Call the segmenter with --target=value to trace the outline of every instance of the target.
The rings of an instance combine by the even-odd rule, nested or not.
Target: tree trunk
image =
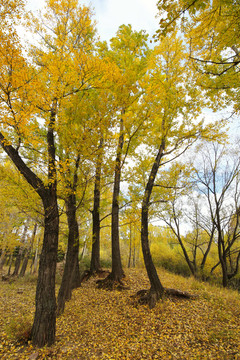
[[[203,272],[204,267],[207,259],[207,257],[210,251],[212,244],[214,236],[215,231],[215,227],[212,227],[211,233],[210,235],[210,239],[208,243],[208,245],[203,257],[200,267],[201,271]]]
[[[136,248],[135,237],[135,233],[134,231],[133,242],[133,260],[132,262],[134,269],[136,265]]]
[[[50,119],[47,131],[47,145],[48,167],[48,183],[47,185],[28,167],[19,154],[18,150],[13,147],[0,131],[0,143],[2,147],[11,159],[19,171],[38,194],[42,200],[44,211],[44,222],[45,226],[43,244],[39,267],[39,271],[36,294],[36,308],[32,332],[32,340],[34,344],[39,346],[52,345],[55,340],[56,316],[55,281],[58,242],[59,224],[59,219],[57,199],[57,184],[55,151],[54,134],[54,130],[57,108],[57,100],[54,100],[51,108]]]
[[[226,255],[224,249],[222,250],[224,251],[220,251],[219,254],[219,258],[221,266],[222,272],[222,283],[223,287],[227,287],[228,283],[228,273],[227,264]],[[220,246],[221,248],[221,245]]]
[[[16,255],[15,266],[14,271],[12,275],[14,276],[18,276],[21,263],[24,252],[25,251],[24,244],[26,241],[26,236],[28,228],[28,220],[24,226],[24,228],[21,240],[22,245],[19,249],[17,256]]]
[[[37,229],[37,223],[35,223],[32,235],[31,242],[28,249],[27,250],[25,256],[23,260],[23,262],[21,270],[19,276],[22,277],[24,276],[27,268],[29,257],[31,253]]]
[[[141,239],[142,249],[144,260],[145,265],[151,286],[147,301],[148,301],[149,305],[151,308],[155,306],[157,300],[163,296],[164,290],[159,278],[154,264],[152,258],[149,245],[148,228],[148,215],[151,195],[154,184],[155,179],[159,168],[161,159],[163,156],[163,154],[165,143],[163,139],[155,160],[145,189],[144,196],[142,203],[141,222]]]
[[[19,275],[19,277],[24,277],[27,267],[30,254],[30,251],[32,250],[28,249],[23,259],[22,265]]]
[[[49,346],[55,342],[56,322],[56,308],[55,285],[55,280],[58,244],[59,224],[59,217],[57,199],[55,188],[52,192],[50,187],[49,191],[46,191],[46,196],[44,199],[44,236],[42,250],[40,257],[38,279],[36,293],[36,310],[31,334],[32,338],[33,344],[41,347],[47,344]]]
[[[13,259],[13,255],[11,253],[10,255],[9,261],[8,274],[6,275],[10,276],[11,272],[12,263]]]
[[[34,275],[37,271],[38,259],[38,249],[40,240],[39,237],[37,241],[35,253],[33,261],[33,273]]]
[[[6,260],[6,250],[5,247],[2,251],[0,259],[0,270],[2,270]]]
[[[114,183],[112,205],[112,223],[111,230],[112,252],[112,272],[108,277],[114,281],[120,281],[124,277],[124,273],[122,267],[120,251],[119,234],[119,198],[120,190],[121,168],[121,163],[122,151],[124,142],[123,123],[123,119],[121,119],[120,124],[120,131],[118,144],[117,153],[115,164]]]
[[[91,255],[90,274],[100,271],[100,211],[99,213],[100,207],[100,196],[101,176],[102,158],[102,154],[101,150],[103,143],[103,139],[101,139],[100,142],[99,148],[100,152],[97,161],[95,178],[94,195],[94,201],[92,215],[92,250]]]
[[[176,235],[177,235],[178,240],[181,247],[186,261],[189,269],[191,273],[195,278],[196,276],[196,267],[192,264],[195,264],[194,260],[192,263],[189,257],[186,249],[182,241],[181,236],[178,228],[178,231]]]
[[[81,284],[79,269],[78,255],[79,251],[79,235],[78,224],[76,216],[76,198],[75,194],[70,194],[65,202],[66,204],[66,212],[67,216],[69,233],[68,234],[68,245],[65,264],[64,269],[62,280],[58,295],[58,303],[57,314],[59,315],[63,313],[65,306],[65,302],[71,299],[72,289],[80,286]]]
[[[132,225],[130,221],[130,227],[129,242],[129,253],[128,264],[128,268],[132,267],[131,266],[132,249]]]

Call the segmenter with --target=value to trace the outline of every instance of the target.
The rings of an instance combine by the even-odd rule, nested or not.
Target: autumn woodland
[[[76,0],[46,0],[45,8],[34,14],[28,11],[24,0],[0,0],[0,274],[0,359],[240,359],[240,166],[238,124],[240,100],[240,3],[234,0],[158,0],[156,11],[160,26],[152,38],[145,30],[137,31],[129,24],[122,24],[109,43],[99,37],[93,9]]]

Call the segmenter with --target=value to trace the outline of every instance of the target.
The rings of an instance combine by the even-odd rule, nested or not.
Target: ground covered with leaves
[[[18,279],[12,283],[0,281],[0,359],[75,359],[90,360],[99,359],[130,359],[134,360],[147,359],[240,359],[240,296],[238,292],[211,286],[206,283],[199,282],[192,278],[188,279],[159,270],[159,274],[164,286],[191,292],[199,296],[193,299],[172,298],[166,297],[151,310],[146,306],[138,304],[137,299],[133,296],[136,292],[149,286],[146,273],[141,269],[127,271],[126,283],[130,290],[119,291],[117,290],[109,291],[96,288],[96,277],[83,283],[81,288],[74,291],[71,301],[67,303],[64,314],[57,319],[57,336],[55,345],[40,349],[33,347],[31,343],[22,341],[26,336],[33,318],[34,312],[35,283],[30,278],[23,280]]]

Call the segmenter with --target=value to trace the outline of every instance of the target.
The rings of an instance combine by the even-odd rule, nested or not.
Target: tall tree
[[[121,74],[121,78],[113,89],[113,93],[116,101],[117,111],[115,117],[117,121],[117,129],[118,131],[116,155],[114,165],[113,198],[112,196],[112,222],[111,231],[112,253],[112,270],[105,282],[111,286],[113,282],[120,282],[124,275],[121,259],[120,250],[119,225],[119,205],[120,187],[122,170],[132,140],[143,123],[142,117],[137,118],[133,116],[133,109],[137,104],[142,93],[142,89],[139,83],[146,70],[147,59],[149,51],[147,44],[147,40],[148,36],[142,31],[133,31],[131,25],[121,25],[115,37],[110,40],[110,49],[108,49],[106,43],[102,45],[101,51],[106,57],[111,59],[119,67]]]
[[[54,127],[57,107],[56,101],[51,102],[49,109],[49,114],[46,129],[47,161],[47,179],[46,183],[32,170],[30,162],[29,165],[24,156],[24,149],[22,145],[30,142],[29,135],[29,131],[36,131],[36,122],[34,116],[36,113],[36,109],[32,104],[33,89],[37,84],[33,84],[32,80],[35,74],[33,70],[24,58],[19,40],[15,31],[10,27],[1,37],[1,109],[2,110],[0,140],[1,146],[27,181],[39,195],[43,203],[45,228],[43,245],[40,263],[37,289],[36,296],[36,309],[32,333],[33,342],[41,346],[53,343],[55,338],[55,273],[59,225],[56,186]],[[27,130],[27,123],[29,127]]]
[[[222,275],[222,283],[225,288],[228,284],[230,279],[234,277],[238,272],[240,255],[239,230],[239,165],[240,165],[238,153],[238,149],[229,148],[216,144],[212,144],[212,146],[206,146],[206,150],[202,152],[201,169],[195,167],[195,181],[200,192],[204,195],[206,205],[211,216],[211,220],[216,230],[216,237],[219,261],[217,265],[221,265]]]
[[[2,147],[14,163],[17,168],[41,198],[44,210],[44,238],[39,268],[39,272],[36,296],[36,309],[32,333],[33,343],[42,346],[46,344],[51,345],[55,339],[56,310],[55,287],[55,275],[57,255],[59,224],[59,216],[57,198],[57,190],[56,133],[59,125],[59,113],[64,103],[76,93],[88,89],[94,81],[101,79],[104,75],[97,59],[89,55],[82,43],[83,38],[91,39],[91,33],[83,26],[83,21],[89,19],[89,9],[85,7],[79,7],[77,1],[73,0],[61,1],[50,1],[46,2],[46,11],[40,19],[33,19],[33,28],[40,37],[39,43],[32,48],[29,56],[25,58],[26,54],[23,50],[15,30],[10,25],[1,36],[1,68],[0,72],[1,90],[1,123],[0,142]]]
[[[198,87],[194,87],[194,75],[187,70],[187,62],[186,51],[182,42],[174,33],[164,39],[155,48],[153,55],[150,60],[149,65],[145,102],[151,106],[149,120],[149,131],[146,143],[146,151],[151,151],[151,154],[155,152],[155,157],[151,156],[151,161],[149,175],[144,190],[144,194],[142,200],[141,241],[144,260],[151,286],[149,293],[144,298],[152,308],[158,299],[162,297],[164,290],[163,286],[160,281],[155,267],[152,258],[149,245],[148,232],[148,226],[149,210],[151,203],[151,198],[159,168],[177,158],[188,149],[195,140],[207,133],[201,122],[196,121],[196,116],[198,113],[201,102],[201,98]]]
[[[103,142],[103,138],[100,138],[99,147],[99,152],[97,156],[95,172],[94,193],[93,205],[92,216],[92,249],[91,256],[90,273],[93,274],[100,271],[101,266],[100,265],[100,207],[101,185],[101,180],[102,168],[103,156],[102,152]]]

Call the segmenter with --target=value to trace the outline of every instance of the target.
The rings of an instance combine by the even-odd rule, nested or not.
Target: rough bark
[[[78,224],[76,216],[76,198],[75,194],[71,194],[65,202],[66,204],[66,211],[68,223],[68,230],[69,228],[68,237],[68,245],[65,264],[62,280],[58,295],[58,301],[57,314],[59,315],[63,313],[65,306],[65,302],[71,299],[72,289],[80,286],[81,284],[79,269],[78,255],[79,251],[79,235]]]
[[[122,266],[120,250],[119,225],[119,206],[120,184],[121,179],[122,159],[122,154],[124,142],[123,120],[121,117],[120,124],[120,129],[118,141],[117,152],[115,163],[114,176],[114,181],[112,202],[111,225],[111,233],[112,267],[111,272],[106,279],[97,281],[99,288],[105,288],[112,289],[116,287],[116,285],[119,287],[123,287],[122,280],[125,275]]]
[[[124,274],[121,261],[119,237],[119,198],[120,192],[121,170],[121,160],[124,141],[123,125],[123,121],[121,118],[120,127],[120,131],[116,159],[115,163],[114,180],[113,196],[112,203],[112,222],[111,231],[112,253],[112,270],[109,276],[109,279],[119,282],[124,276]]]
[[[51,345],[55,342],[56,320],[55,276],[56,268],[58,243],[59,223],[59,217],[57,199],[57,186],[55,156],[54,129],[57,105],[57,101],[54,101],[51,111],[49,124],[47,131],[47,141],[48,147],[47,151],[48,157],[48,183],[47,185],[28,167],[19,154],[17,150],[11,145],[0,131],[0,144],[4,150],[11,159],[19,171],[38,194],[42,200],[44,212],[44,234],[43,245],[40,259],[38,279],[36,293],[36,308],[33,326],[31,333],[32,340],[34,344],[41,347],[45,345]]]
[[[42,251],[40,257],[38,279],[36,293],[36,310],[31,335],[33,343],[38,346],[41,347],[45,345],[51,345],[55,342],[56,322],[56,309],[55,286],[55,280],[57,256],[59,225],[59,218],[57,201],[56,192],[50,190],[46,192],[46,197],[44,200],[44,235]]]
[[[99,147],[100,152],[97,161],[95,177],[94,194],[94,201],[92,215],[92,250],[91,255],[90,274],[93,274],[100,271],[101,270],[100,261],[100,211],[99,213],[100,205],[100,196],[101,178],[102,156],[101,150],[103,143],[103,139],[101,139]]]
[[[164,289],[159,278],[154,264],[152,258],[150,250],[148,234],[148,215],[151,195],[154,184],[155,179],[159,168],[165,145],[164,141],[163,139],[161,145],[159,148],[158,153],[153,164],[147,184],[145,189],[144,196],[142,203],[141,220],[141,240],[143,256],[145,265],[149,279],[150,283],[150,290],[146,299],[145,295],[146,300],[151,308],[155,306],[156,302],[163,296]]]

